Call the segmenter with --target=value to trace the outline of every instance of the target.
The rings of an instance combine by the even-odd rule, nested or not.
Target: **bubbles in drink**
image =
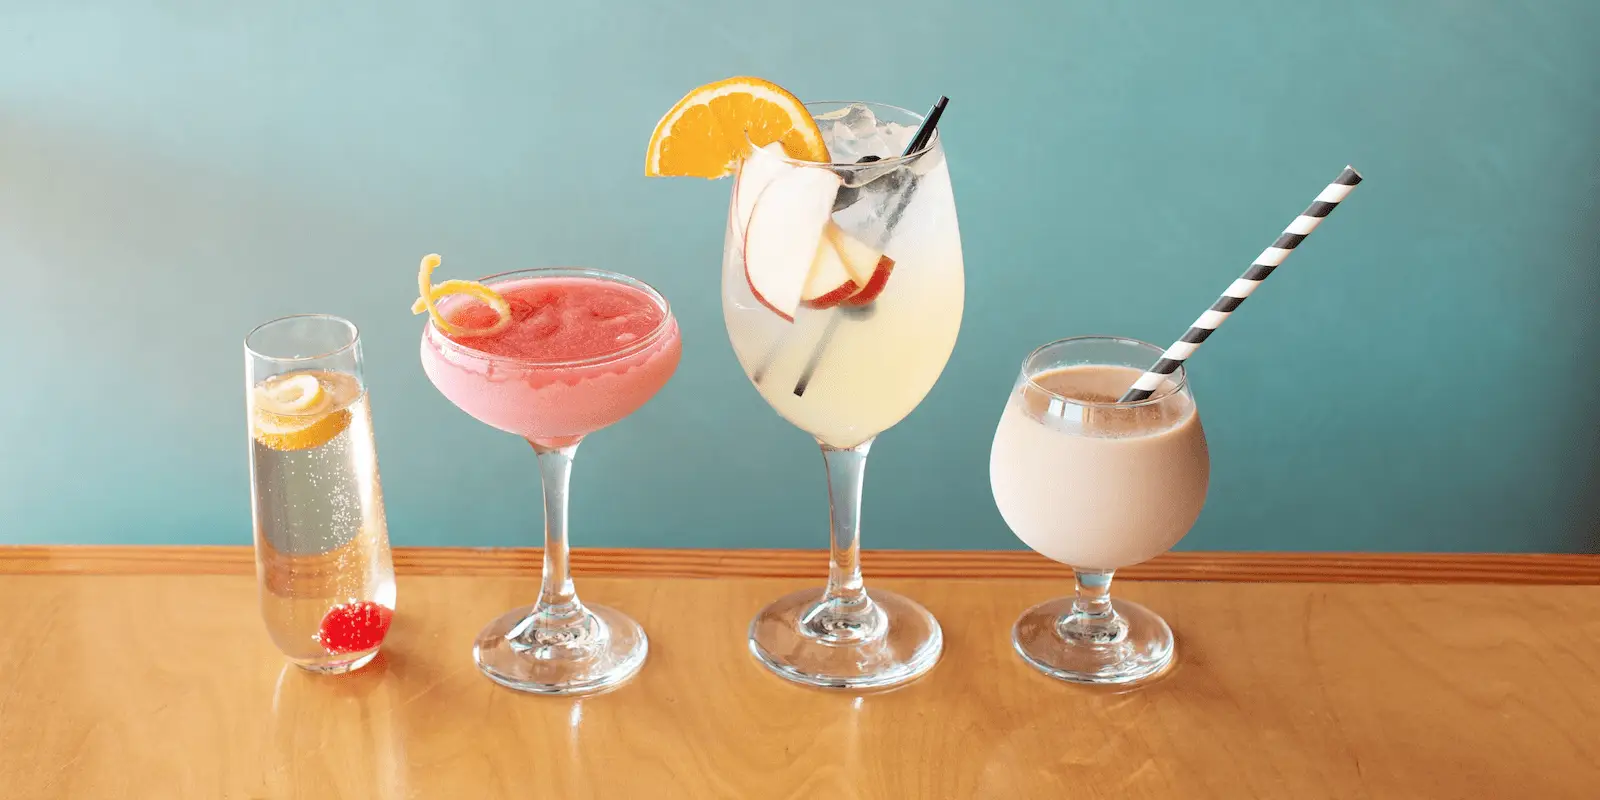
[[[261,607],[268,631],[279,648],[295,663],[313,669],[336,670],[361,661],[377,649],[387,631],[396,597],[367,396],[356,376],[329,370],[304,370],[266,378],[250,392],[251,460]]]

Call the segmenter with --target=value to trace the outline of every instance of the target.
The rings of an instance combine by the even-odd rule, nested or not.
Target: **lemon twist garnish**
[[[328,403],[328,397],[317,377],[308,373],[298,373],[271,379],[258,388],[257,405],[270,413],[303,415],[321,413]]]
[[[351,411],[343,410],[321,416],[301,417],[289,417],[262,411],[257,411],[253,434],[256,441],[271,449],[288,452],[314,449],[330,442],[349,427],[352,419]]]
[[[262,445],[278,451],[295,451],[315,449],[331,441],[348,428],[353,416],[345,406],[359,394],[359,385],[353,376],[311,372],[296,372],[271,377],[256,386],[252,394],[252,436]]]
[[[447,335],[461,337],[481,337],[495,335],[505,330],[512,323],[512,314],[509,302],[501,295],[485,285],[474,281],[450,280],[437,284],[430,283],[432,273],[442,262],[441,255],[429,254],[422,259],[418,279],[420,297],[412,306],[412,314],[428,313],[436,326]],[[447,320],[437,307],[436,302],[443,297],[454,294],[469,295],[487,304],[498,316],[496,323],[487,327],[471,327],[458,325]]]

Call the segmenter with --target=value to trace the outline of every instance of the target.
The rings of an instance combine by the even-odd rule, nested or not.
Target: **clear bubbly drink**
[[[298,369],[274,374],[255,383],[249,390],[250,452],[255,547],[261,609],[270,638],[292,663],[312,671],[336,673],[359,668],[375,657],[391,623],[396,595],[367,391],[358,375],[334,369]]]

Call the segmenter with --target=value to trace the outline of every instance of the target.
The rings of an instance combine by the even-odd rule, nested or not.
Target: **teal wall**
[[[1168,343],[1347,161],[1363,169],[1368,182],[1198,356],[1193,377],[1214,450],[1214,486],[1188,549],[1593,551],[1600,547],[1600,385],[1591,366],[1600,347],[1600,4],[1589,0],[1300,0],[780,3],[716,0],[553,3],[381,1],[256,3],[0,0],[0,279],[6,281],[0,412],[0,542],[246,543],[249,536],[240,339],[257,321],[310,310],[349,316],[363,328],[393,540],[400,544],[519,545],[535,542],[539,496],[528,446],[465,417],[433,391],[417,364],[418,319],[408,314],[418,257],[438,250],[454,278],[534,265],[587,264],[631,273],[662,288],[680,313],[686,347],[680,374],[645,411],[585,443],[574,478],[577,545],[822,547],[827,507],[820,460],[807,438],[772,414],[740,373],[722,328],[717,277],[728,183],[644,180],[641,154],[655,120],[690,86],[737,73],[764,75],[811,99],[864,98],[921,108],[942,92],[953,99],[943,127],[960,210],[969,280],[964,330],[944,377],[918,412],[879,440],[867,478],[866,545],[881,548],[1016,548],[989,498],[985,459],[1012,374],[1030,347],[1065,334],[1115,333]]]

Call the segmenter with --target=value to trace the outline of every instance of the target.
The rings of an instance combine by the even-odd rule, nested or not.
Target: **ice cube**
[[[829,119],[836,119],[849,131],[853,138],[859,138],[870,135],[876,132],[878,128],[878,122],[875,115],[870,108],[860,104],[852,104],[843,109],[843,113],[837,112],[831,112]],[[838,113],[837,117],[830,116]]]
[[[587,311],[593,318],[604,321],[608,321],[616,319],[626,319],[633,314],[635,306],[629,299],[614,293],[598,293],[585,299],[584,303]]]
[[[552,336],[563,327],[564,315],[557,302],[537,307],[534,312],[522,325],[531,330],[534,338],[544,338]]]
[[[829,144],[829,153],[832,161],[844,164],[855,163],[865,152],[857,152],[855,140],[846,140],[840,144]]]
[[[830,152],[837,161],[853,161],[864,155],[874,154],[862,140],[879,134],[879,125],[874,113],[864,105],[854,104],[820,115],[817,119],[827,124],[824,130]]]
[[[859,156],[874,155],[880,158],[886,158],[899,153],[889,151],[888,142],[882,134],[875,132],[870,135],[856,139],[855,150]]]
[[[825,136],[831,147],[844,147],[849,146],[855,136],[844,122],[832,122],[824,128]]]
[[[897,154],[901,154],[909,144],[916,130],[911,126],[891,122],[884,125],[880,132],[885,148]]]

